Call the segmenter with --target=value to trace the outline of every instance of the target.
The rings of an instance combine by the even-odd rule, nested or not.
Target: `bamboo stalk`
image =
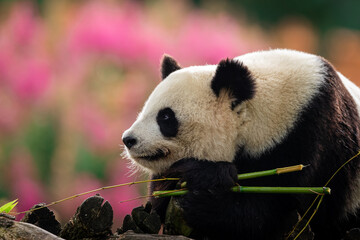
[[[273,169],[269,170],[254,172],[238,174],[238,180],[250,179],[255,178],[263,177],[267,176],[276,175],[293,172],[296,171],[301,171],[305,166],[301,164],[299,165],[295,165],[287,167]],[[186,182],[184,182],[181,184],[181,188],[185,188],[186,186]]]
[[[324,196],[321,196],[319,201],[315,209],[314,210],[313,214],[311,215],[309,219],[305,225],[301,230],[296,236],[294,239],[294,240],[298,239],[298,238],[303,232],[307,227],[315,215],[319,208]]]
[[[162,197],[179,196],[184,195],[188,193],[188,190],[184,189],[179,189],[175,190],[161,191],[154,191],[152,196],[154,196],[156,198]]]
[[[277,175],[292,172],[297,171],[301,171],[304,167],[304,165],[303,165],[299,164],[301,165],[297,165],[286,167],[273,169],[269,170],[254,172],[248,173],[238,174],[238,180],[241,180],[255,178],[264,177],[266,176]]]
[[[321,195],[325,194],[329,194],[331,193],[331,189],[327,187],[259,187],[239,186],[235,186],[231,188],[231,191],[241,193],[262,193],[285,194],[317,194]],[[158,191],[154,191],[152,196],[156,198],[163,197],[177,196],[184,195],[188,193],[188,190],[184,189],[178,189],[180,190]]]
[[[230,189],[234,192],[247,193],[265,193],[284,194],[330,194],[331,190],[327,187],[257,187],[239,186],[235,186]]]

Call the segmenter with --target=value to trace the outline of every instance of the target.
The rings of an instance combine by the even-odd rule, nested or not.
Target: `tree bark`
[[[191,239],[184,236],[178,235],[177,236],[173,235],[167,235],[149,234],[142,234],[134,233],[134,232],[130,230],[120,235],[115,239],[122,240],[191,240]]]
[[[32,224],[21,222],[15,221],[5,217],[0,217],[0,239],[9,240],[36,240],[40,239],[45,240],[63,240],[63,239]]]

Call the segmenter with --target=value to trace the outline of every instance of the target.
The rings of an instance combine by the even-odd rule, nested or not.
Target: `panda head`
[[[236,60],[223,60],[217,65],[195,66],[182,69],[175,60],[168,56],[164,56],[161,66],[162,82],[157,86],[148,99],[133,125],[123,133],[123,141],[126,147],[127,156],[138,166],[153,173],[160,173],[169,168],[171,164],[183,158],[190,158],[205,159],[213,161],[233,161],[239,145],[238,140],[241,126],[247,121],[246,102],[254,96],[255,88],[255,83],[248,69]]]

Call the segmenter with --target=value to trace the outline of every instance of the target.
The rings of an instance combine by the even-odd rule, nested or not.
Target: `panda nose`
[[[123,142],[128,149],[131,149],[132,146],[136,145],[137,141],[137,139],[131,136],[127,136],[129,137],[126,137],[122,139],[123,141]]]

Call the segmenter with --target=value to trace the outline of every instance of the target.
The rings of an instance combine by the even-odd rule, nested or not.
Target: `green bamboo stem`
[[[303,165],[299,164],[301,165],[297,165],[286,167],[273,169],[269,170],[254,172],[248,173],[238,174],[238,180],[241,180],[255,178],[264,177],[266,176],[277,175],[292,172],[297,171],[301,171],[304,167],[304,165]]]
[[[276,175],[293,172],[296,171],[301,171],[305,166],[301,164],[299,165],[295,165],[287,167],[273,169],[269,170],[254,172],[239,174],[238,175],[238,180],[250,179],[255,178],[263,177],[267,176]],[[186,186],[186,182],[184,182],[181,184],[181,188],[185,188]]]
[[[263,187],[235,186],[230,189],[234,192],[247,193],[262,193],[285,194],[330,194],[330,188],[324,187]],[[301,165],[297,165],[286,167],[262,171],[248,173],[238,174],[238,180],[249,179],[282,174],[297,171],[301,171],[305,166],[300,164]],[[181,183],[181,189],[177,190],[163,191],[154,191],[153,196],[157,198],[161,197],[178,196],[188,193],[188,190],[186,190],[186,182]]]
[[[331,189],[327,187],[259,187],[239,186],[235,186],[231,188],[231,191],[241,193],[262,193],[285,194],[318,194],[320,195],[325,194],[329,194],[331,193]],[[157,198],[162,197],[178,196],[187,194],[189,190],[183,189],[179,189],[181,190],[159,191],[155,191],[153,192],[153,196]]]
[[[247,193],[264,193],[285,194],[330,194],[331,192],[330,188],[326,187],[256,187],[250,186],[252,187],[244,186],[235,186],[230,189],[234,192]]]
[[[180,190],[176,190],[160,191],[154,191],[152,196],[154,196],[156,198],[164,197],[179,196],[184,195],[188,193],[188,190],[184,189],[178,189]]]

